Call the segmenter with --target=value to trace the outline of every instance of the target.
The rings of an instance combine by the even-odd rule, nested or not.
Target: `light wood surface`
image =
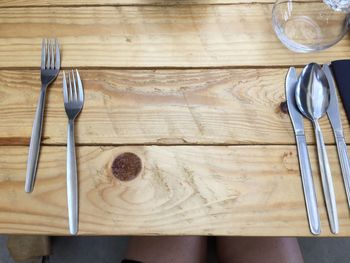
[[[81,147],[77,149],[80,190],[80,234],[122,235],[133,234],[166,234],[235,235],[282,235],[302,236],[309,234],[299,172],[295,146],[127,146],[122,147]],[[42,147],[42,151],[35,189],[31,195],[23,192],[27,147],[2,147],[0,152],[0,196],[1,200],[0,231],[7,233],[15,232],[45,234],[68,234],[67,221],[65,170],[66,147]],[[132,152],[141,158],[143,164],[141,174],[133,181],[121,182],[112,175],[110,167],[115,157],[124,152]],[[335,186],[340,222],[340,236],[350,235],[350,219],[334,146],[328,148]],[[317,166],[315,160],[314,148],[310,147],[315,182],[322,221],[322,235],[330,235],[323,202]]]
[[[281,104],[285,99],[284,81],[286,69],[205,69],[197,70],[80,70],[84,82],[86,99],[83,110],[77,121],[77,144],[83,144],[243,144],[294,144],[295,140],[289,115],[281,110]],[[4,99],[0,101],[0,117],[3,122],[0,128],[0,145],[28,145],[40,89],[40,75],[38,70],[14,71],[2,70],[0,74],[0,91]],[[60,75],[58,80],[49,88],[43,137],[43,144],[66,144],[67,118],[63,107],[62,80]],[[324,118],[321,123],[327,143],[335,143],[328,119]],[[309,121],[305,120],[308,142],[314,143],[314,134]],[[350,131],[344,111],[342,111],[342,120],[344,124],[346,138],[350,138]],[[17,129],[20,122],[22,129]],[[19,85],[22,79],[26,81]]]
[[[200,5],[209,4],[213,5],[216,4],[226,4],[249,3],[274,3],[274,0],[175,0],[171,1],[167,0],[77,0],[73,1],[67,0],[30,0],[32,1],[24,0],[0,0],[0,7],[21,7],[26,6],[26,7],[49,6],[102,6],[111,5],[115,6],[122,5],[165,5],[170,6],[183,5],[187,5],[202,4]]]
[[[279,106],[284,100],[284,77],[289,65],[300,66],[313,61],[320,63],[350,57],[350,40],[348,36],[334,47],[320,53],[298,54],[288,50],[277,40],[271,25],[272,0],[227,0],[149,0],[29,1],[0,1],[0,233],[68,235],[65,174],[66,160],[66,118],[63,106],[61,74],[48,91],[41,152],[35,189],[31,195],[24,192],[24,181],[30,135],[40,87],[39,67],[42,37],[57,37],[61,44],[63,70],[79,68],[85,88],[85,106],[77,121],[76,131],[80,200],[80,235],[185,235],[310,236],[308,227],[293,133],[289,117]],[[332,133],[328,121],[324,118],[321,123],[328,149],[335,186],[341,227],[339,236],[350,236],[350,219]],[[113,176],[111,169],[114,158],[125,152],[133,152],[142,159],[141,173],[132,181],[121,181]],[[309,146],[322,221],[322,236],[330,236],[316,159],[313,135],[309,121],[305,121],[306,134]],[[350,137],[350,127],[341,107],[341,115],[347,142]]]
[[[40,67],[40,59],[41,39],[46,36],[59,38],[63,52],[62,67],[98,67],[221,67],[301,65],[315,60],[321,63],[350,56],[350,42],[347,38],[328,50],[317,54],[295,54],[284,47],[278,40],[273,31],[271,21],[271,4],[239,4],[233,5],[158,6],[90,7],[67,8],[63,7],[42,8],[0,8],[0,67]]]

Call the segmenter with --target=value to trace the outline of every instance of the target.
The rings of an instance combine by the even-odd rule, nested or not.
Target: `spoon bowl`
[[[317,63],[311,63],[306,65],[298,79],[296,90],[296,102],[299,109],[303,114],[306,117],[312,121],[322,118],[325,114],[329,106],[330,100],[330,88],[325,74],[322,69]]]

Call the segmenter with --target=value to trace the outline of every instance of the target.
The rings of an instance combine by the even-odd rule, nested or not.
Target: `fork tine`
[[[73,82],[74,91],[73,94],[73,100],[76,101],[77,101],[77,92],[76,83],[74,75],[74,71],[72,70],[71,70]]]
[[[50,51],[50,40],[48,39],[47,38],[46,47],[47,52],[46,57],[46,67],[47,69],[50,68],[50,62],[51,64],[50,59],[51,56]]]
[[[78,71],[76,68],[77,83],[78,85],[78,101],[80,102],[84,102],[84,94],[82,82]]]
[[[54,40],[51,40],[50,46],[51,48],[51,61],[50,68],[53,69],[54,69],[54,65],[55,59],[54,61],[55,55]]]
[[[46,38],[42,39],[42,43],[41,56],[41,69],[45,69],[46,55],[46,39],[44,39]]]
[[[64,102],[65,104],[68,103],[68,98],[67,85],[66,76],[64,70],[63,73],[63,92]]]
[[[60,69],[60,54],[59,43],[57,39],[55,39],[55,43],[56,49],[55,47],[56,54],[55,65],[55,69]]]
[[[72,92],[72,84],[71,75],[70,71],[68,71],[68,75],[69,89],[69,101],[73,101]]]

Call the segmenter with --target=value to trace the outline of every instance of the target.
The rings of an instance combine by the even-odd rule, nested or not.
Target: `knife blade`
[[[312,234],[317,235],[321,233],[320,219],[318,209],[316,195],[314,187],[313,179],[310,161],[305,137],[304,128],[303,117],[300,112],[297,108],[295,100],[295,91],[297,80],[296,68],[292,67],[288,71],[285,81],[286,98],[288,107],[289,114],[294,130],[296,140],[300,170],[304,194],[305,201],[309,224],[310,230]]]
[[[346,192],[349,208],[350,206],[350,166],[348,154],[342,126],[340,117],[339,106],[336,89],[336,86],[331,69],[327,64],[324,64],[322,68],[326,76],[330,89],[330,103],[327,112],[328,117],[332,127],[336,143],[342,174]]]
[[[304,135],[304,128],[303,117],[299,111],[296,104],[295,95],[295,89],[297,81],[297,76],[296,71],[294,67],[291,67],[287,73],[285,83],[286,92],[286,96],[289,114],[291,119],[295,134],[298,135]]]
[[[337,134],[343,137],[343,130],[341,122],[339,109],[337,95],[335,86],[335,82],[330,68],[327,64],[324,64],[322,68],[325,74],[329,84],[330,90],[330,102],[329,107],[327,111],[327,114],[331,123],[332,127]]]

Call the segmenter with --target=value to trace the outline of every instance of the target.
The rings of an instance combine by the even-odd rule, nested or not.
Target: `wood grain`
[[[297,54],[290,51],[281,44],[274,34],[271,23],[271,4],[238,4],[232,5],[159,6],[87,7],[66,8],[62,7],[6,8],[0,9],[0,67],[4,68],[15,67],[39,67],[40,61],[41,38],[46,37],[57,37],[60,41],[63,54],[62,61],[62,67],[217,67],[270,66],[302,65],[314,60],[319,63],[349,57],[350,53],[349,36],[332,48],[318,54]]]
[[[101,6],[112,5],[116,6],[121,5],[165,5],[169,6],[182,5],[191,5],[200,4],[198,5],[209,4],[213,5],[218,4],[226,4],[249,3],[268,3],[266,2],[274,3],[274,1],[268,0],[170,0],[107,0],[101,0],[103,1],[95,0],[77,0],[73,1],[67,0],[33,0],[29,1],[25,0],[0,0],[0,7],[15,7],[50,6]]]
[[[81,70],[80,74],[83,80],[85,89],[85,99],[84,108],[77,121],[76,139],[78,144],[295,144],[294,136],[289,116],[281,110],[280,105],[285,99],[284,88],[285,69],[205,69],[197,70]],[[0,75],[0,96],[4,99],[0,100],[0,145],[28,145],[40,89],[40,78],[38,70],[27,70],[15,71],[1,70]],[[63,105],[61,77],[60,75],[48,92],[43,135],[43,143],[48,144],[66,144],[67,119]],[[327,119],[323,118],[321,124],[327,143],[334,143],[333,134]],[[350,138],[350,128],[344,112],[340,104],[346,140]],[[314,143],[314,135],[309,121],[305,120],[308,143]]]
[[[80,234],[95,235],[165,234],[170,235],[213,235],[306,236],[310,235],[307,222],[295,146],[144,146],[132,147],[77,147],[80,199]],[[31,195],[24,192],[24,179],[28,147],[0,147],[0,233],[30,233],[56,235],[67,234],[67,220],[65,170],[66,148],[47,146],[42,148],[35,188]],[[340,236],[350,235],[350,220],[335,147],[328,147],[331,167],[335,184],[340,223]],[[113,177],[110,167],[115,157],[124,152],[133,152],[141,158],[143,165],[141,173],[136,179],[128,182],[122,182]],[[330,236],[321,190],[314,147],[310,147],[310,151],[318,200],[322,221],[322,236]]]
[[[41,41],[42,37],[57,37],[61,44],[63,68],[79,67],[84,84],[86,100],[83,111],[77,121],[76,132],[80,198],[80,235],[187,235],[310,236],[308,227],[292,127],[287,113],[282,111],[280,105],[284,100],[284,81],[287,65],[301,66],[311,61],[323,62],[350,57],[350,40],[348,36],[334,47],[318,54],[295,54],[286,49],[275,36],[271,24],[272,1],[268,0],[104,0],[100,1],[32,0],[0,1],[0,233],[60,235],[68,234],[65,173],[66,159],[66,117],[63,106],[61,75],[48,91],[43,134],[43,141],[35,190],[31,195],[24,192],[24,182],[29,140],[40,87],[39,70]],[[335,147],[327,145],[335,185],[340,223],[340,236],[350,236],[350,218]],[[135,153],[142,161],[141,172],[133,181],[120,181],[112,174],[111,167],[116,156],[128,152]],[[331,236],[327,220],[314,145],[309,147],[322,222],[322,236]],[[327,144],[334,144],[333,136],[327,120],[323,119],[321,123]],[[342,108],[341,113],[346,139],[350,137],[350,128]],[[308,144],[315,144],[310,124],[305,121]]]

